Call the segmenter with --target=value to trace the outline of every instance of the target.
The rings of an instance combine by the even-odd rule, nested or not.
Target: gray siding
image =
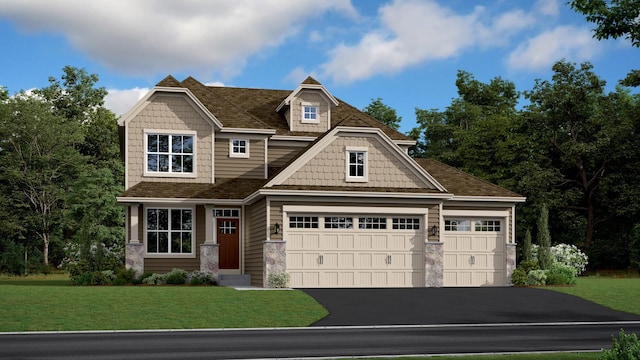
[[[244,158],[230,157],[229,138],[216,138],[215,149],[215,176],[218,178],[265,178],[265,140],[252,139],[248,139],[249,143],[249,158]],[[242,138],[241,135],[236,138]]]
[[[263,283],[264,262],[263,255],[264,241],[266,241],[267,222],[266,207],[266,200],[263,199],[245,208],[245,221],[246,225],[245,238],[245,273],[251,275],[251,281],[252,285],[262,287]]]

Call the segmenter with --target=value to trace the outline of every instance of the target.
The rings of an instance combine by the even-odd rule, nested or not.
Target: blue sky
[[[552,64],[562,58],[577,63],[588,61],[594,64],[596,73],[607,81],[610,91],[629,70],[640,67],[640,51],[625,40],[598,41],[592,38],[592,25],[570,9],[564,0],[407,0],[385,1],[363,0],[195,0],[191,1],[147,0],[141,1],[119,0],[90,1],[82,0],[10,0],[0,2],[0,36],[3,54],[0,58],[0,84],[12,93],[47,86],[49,76],[60,78],[64,66],[71,65],[99,75],[99,85],[110,91],[105,104],[117,114],[124,113],[155,84],[169,74],[181,80],[190,75],[206,84],[293,90],[308,75],[314,76],[335,96],[361,109],[379,96],[402,117],[401,131],[409,131],[415,124],[415,108],[443,110],[457,95],[455,82],[457,70],[466,70],[485,83],[498,76],[513,81],[519,91],[531,90],[536,79],[550,79]]]

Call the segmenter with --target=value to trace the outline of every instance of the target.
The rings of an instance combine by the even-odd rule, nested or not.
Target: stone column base
[[[200,245],[200,272],[206,272],[211,273],[215,281],[218,281],[219,267],[219,245],[210,243],[204,243]]]
[[[125,265],[126,269],[133,269],[136,277],[140,277],[144,272],[144,244],[140,243],[127,243],[125,246]]]
[[[516,248],[517,244],[513,243],[506,243],[506,272],[507,286],[513,286],[512,279],[512,274],[516,266]]]
[[[425,242],[425,287],[442,287],[444,275],[443,269],[444,251],[444,242]]]
[[[263,244],[263,258],[264,268],[263,287],[269,287],[268,280],[269,274],[286,272],[286,241],[265,241]]]

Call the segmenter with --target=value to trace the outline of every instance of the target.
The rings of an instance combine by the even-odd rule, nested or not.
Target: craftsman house
[[[254,286],[267,287],[270,273],[288,272],[292,287],[391,287],[508,286],[515,263],[515,204],[526,200],[519,195],[430,159],[412,159],[407,151],[416,142],[332,95],[325,87],[310,76],[293,91],[207,86],[190,77],[180,82],[170,76],[161,81],[119,121],[126,172],[125,192],[117,199],[126,209],[126,265],[140,273],[144,271],[164,273],[174,269],[211,271],[216,277],[240,276]]]

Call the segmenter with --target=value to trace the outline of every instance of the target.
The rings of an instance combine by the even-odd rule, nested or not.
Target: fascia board
[[[394,140],[392,141],[398,145],[408,146],[412,146],[416,145],[417,141],[413,140]]]
[[[205,204],[228,205],[242,205],[245,201],[242,199],[204,199],[182,198],[150,198],[128,197],[117,197],[117,203],[120,204],[143,203],[150,204],[158,204],[162,203],[167,204],[183,204],[187,203],[192,204]]]
[[[228,133],[249,134],[253,134],[274,135],[277,131],[273,129],[262,129],[240,128],[230,128],[226,127],[220,129],[221,134],[222,133]]]
[[[329,100],[333,106],[337,106],[340,104],[335,97],[329,93],[323,85],[307,84],[301,84],[288,96],[276,107],[276,112],[279,112],[283,107],[288,106],[293,98],[297,96],[298,93],[305,89],[317,90],[321,90],[323,93]]]
[[[130,120],[134,118],[148,103],[152,96],[160,92],[169,93],[181,93],[186,94],[191,101],[195,104],[197,108],[207,120],[219,128],[223,127],[222,123],[200,102],[190,90],[186,88],[164,87],[155,86],[143,98],[139,100],[133,108],[120,118],[117,125],[126,126]]]
[[[315,141],[318,137],[306,136],[301,136],[281,135],[275,135],[270,138],[270,140],[279,141],[294,141],[307,142],[311,142]]]
[[[453,193],[452,201],[468,202],[500,202],[517,203],[521,203],[526,202],[526,197],[508,197],[486,196],[457,196]]]
[[[417,198],[430,199],[442,199],[449,200],[452,195],[450,194],[434,193],[416,193],[390,192],[344,191],[331,191],[309,190],[291,190],[269,189],[260,189],[246,198],[245,200],[248,201],[260,195],[285,195],[311,196],[316,197],[355,197],[378,198],[409,198],[413,199]]]

